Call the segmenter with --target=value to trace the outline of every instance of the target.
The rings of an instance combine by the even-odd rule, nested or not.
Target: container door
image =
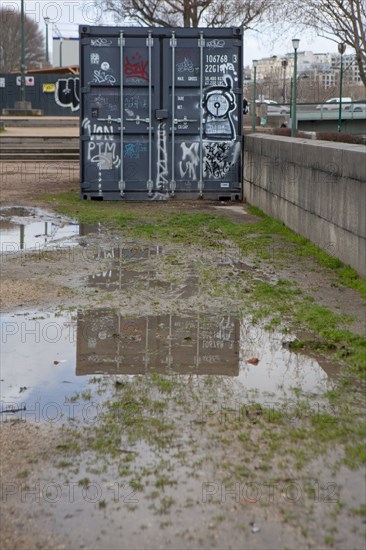
[[[154,40],[148,31],[145,37],[128,37],[121,31],[118,37],[108,37],[84,38],[82,42],[82,61],[84,68],[82,88],[83,96],[81,118],[82,161],[81,166],[82,184],[81,197],[95,199],[152,198],[155,192],[157,178],[156,173],[157,164],[155,143],[158,123],[156,117],[159,105],[160,67],[159,44],[154,49]]]
[[[147,31],[146,37],[137,38],[126,36],[121,32],[120,56],[122,69],[120,87],[122,91],[121,106],[122,129],[120,137],[123,154],[120,172],[120,188],[122,197],[139,199],[154,198],[159,189],[157,174],[157,158],[156,141],[159,135],[159,128],[158,121],[160,102],[160,61],[159,40],[153,37],[151,31]]]
[[[241,199],[241,168],[242,146],[241,129],[242,119],[240,110],[241,102],[241,39],[232,37],[225,40],[205,39],[203,30],[199,39],[179,35],[179,31],[172,31],[172,37],[164,40],[164,56],[163,99],[164,107],[170,111],[169,123],[170,131],[168,148],[169,164],[171,174],[170,192],[184,195],[191,198],[203,196],[208,198]]]

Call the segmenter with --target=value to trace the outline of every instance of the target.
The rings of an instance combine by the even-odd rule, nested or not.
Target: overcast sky
[[[78,25],[85,23],[92,25],[107,24],[113,21],[99,10],[95,9],[93,0],[25,0],[25,13],[37,21],[43,30],[45,29],[44,17],[49,17],[51,22],[55,22],[62,35],[66,37],[78,37]],[[251,65],[252,60],[275,55],[281,55],[293,51],[291,40],[292,36],[287,34],[286,38],[272,42],[269,35],[246,30],[244,40],[244,65]],[[295,38],[300,38],[299,51],[328,52],[337,52],[337,46],[334,42],[306,33],[301,33]],[[19,10],[20,0],[2,0],[2,6]],[[51,28],[49,29],[50,50],[52,48],[51,41]]]

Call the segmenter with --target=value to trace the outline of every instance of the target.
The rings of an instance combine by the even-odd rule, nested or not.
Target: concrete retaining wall
[[[361,276],[366,277],[366,147],[362,145],[354,145],[267,135],[245,135],[244,196],[249,203],[258,207],[270,216],[282,221],[291,229],[307,238],[321,248],[333,254],[343,262],[352,266]]]

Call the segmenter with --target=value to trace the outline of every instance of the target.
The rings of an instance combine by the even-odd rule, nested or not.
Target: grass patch
[[[231,220],[225,215],[198,212],[178,212],[167,208],[158,209],[151,203],[132,203],[113,201],[81,201],[76,190],[55,196],[45,196],[44,199],[51,203],[54,208],[73,218],[77,218],[80,223],[91,224],[101,223],[123,230],[128,230],[130,236],[149,238],[156,238],[173,242],[198,243],[207,247],[215,247],[222,246],[222,240],[230,240],[237,245],[242,255],[255,254],[259,259],[272,261],[285,260],[292,263],[311,258],[317,265],[332,270],[342,284],[357,291],[366,299],[366,279],[359,277],[351,267],[342,265],[339,259],[334,256],[330,247],[328,253],[306,239],[287,228],[284,223],[265,214],[258,208],[247,205],[249,212],[259,217],[257,222],[247,224]],[[274,236],[280,237],[280,243],[274,244]]]

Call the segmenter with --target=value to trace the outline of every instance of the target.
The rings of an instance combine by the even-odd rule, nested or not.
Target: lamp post
[[[21,34],[21,39],[20,62],[21,84],[20,88],[21,102],[25,102],[25,27],[24,0],[21,0],[21,26],[20,30]]]
[[[252,115],[252,131],[255,132],[256,126],[256,72],[258,60],[253,60],[254,75],[253,80],[253,94]]]
[[[293,77],[291,77],[290,84],[290,112],[289,116],[292,122],[293,103]]]
[[[297,48],[298,50],[300,39],[293,39],[292,42],[294,50],[294,69],[293,82],[292,113],[291,134],[292,138],[296,136],[297,121],[296,116],[296,97],[297,93],[296,89],[297,69]]]
[[[48,30],[48,25],[50,21],[50,18],[48,17],[44,17],[44,21],[46,26],[46,36],[45,40],[46,44],[45,43],[46,49],[46,63],[49,64],[49,49]]]
[[[62,64],[62,52],[63,38],[60,38],[60,67],[64,66]]]
[[[288,63],[287,59],[283,59],[281,63],[283,68],[283,103],[286,104],[286,72],[288,64]]]
[[[342,131],[341,130],[342,124],[342,96],[343,74],[343,53],[344,55],[346,49],[346,45],[343,43],[339,43],[338,46],[338,50],[340,54],[341,58],[340,69],[340,77],[339,106],[338,127],[338,132]]]

